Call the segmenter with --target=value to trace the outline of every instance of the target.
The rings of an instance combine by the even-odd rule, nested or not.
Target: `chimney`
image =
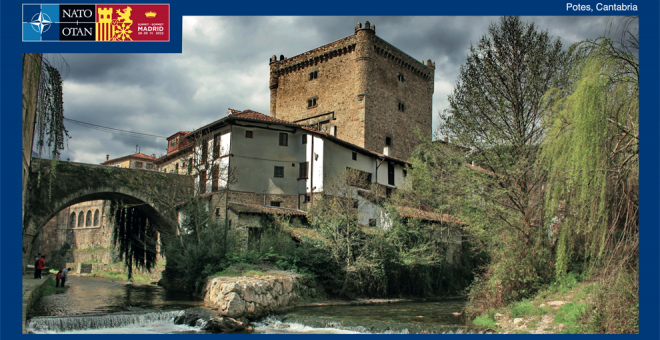
[[[106,155],[106,161],[109,161],[109,155]]]

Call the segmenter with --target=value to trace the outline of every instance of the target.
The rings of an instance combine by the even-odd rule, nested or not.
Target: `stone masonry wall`
[[[382,153],[386,143],[386,137],[392,138],[389,155],[401,159],[407,160],[415,146],[419,145],[419,138],[414,131],[418,130],[424,138],[432,138],[432,97],[434,90],[433,78],[435,70],[433,64],[429,65],[414,59],[378,37],[371,36],[369,42],[369,51],[370,65],[368,81],[369,90],[366,103],[365,148]],[[404,104],[403,112],[399,108],[398,103]],[[403,76],[403,81],[399,81],[399,75]]]
[[[331,43],[282,61],[278,61],[270,64],[271,72],[270,86],[271,90],[271,104],[270,113],[272,117],[293,122],[311,117],[333,112],[335,119],[327,123],[326,127],[333,125],[337,127],[337,137],[360,146],[364,146],[364,103],[359,95],[363,92],[364,75],[358,72],[358,56],[356,52],[357,36],[352,35]],[[317,105],[310,108],[307,103],[307,99],[316,99]],[[317,72],[317,78],[310,80],[308,75],[312,72]],[[299,123],[305,125],[305,121]]]
[[[204,293],[204,301],[207,306],[217,310],[222,315],[234,318],[243,317],[253,319],[288,307],[303,299],[317,298],[321,293],[313,279],[293,274],[282,276],[242,277],[216,277],[207,281]]]
[[[375,35],[375,28],[357,29],[355,34],[287,59],[271,62],[270,67],[271,108],[270,115],[276,118],[295,122],[306,118],[308,123],[328,119],[324,117],[312,118],[334,111],[334,118],[320,127],[336,126],[338,138],[376,152],[383,153],[387,136],[393,138],[388,155],[405,160],[420,140],[414,132],[418,129],[423,137],[432,138],[432,100],[435,65],[429,60],[425,63],[411,57]],[[317,107],[309,108],[306,101],[311,98],[317,98]],[[309,73],[318,71],[317,79],[309,80]],[[405,106],[402,111],[399,107],[399,102]],[[398,78],[403,75],[403,81]]]

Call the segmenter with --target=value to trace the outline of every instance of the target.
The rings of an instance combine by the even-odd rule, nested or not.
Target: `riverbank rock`
[[[246,329],[249,323],[246,318],[234,318],[221,316],[211,311],[201,308],[192,308],[184,310],[183,314],[175,318],[174,323],[192,326],[201,326],[201,329],[207,331],[215,333],[226,333],[240,331]]]
[[[203,293],[205,305],[216,310],[222,315],[231,318],[247,317],[251,320],[294,305],[299,301],[318,298],[317,293],[318,289],[314,288],[317,284],[312,280],[303,276],[286,272],[270,275],[248,277],[217,277],[208,280]]]

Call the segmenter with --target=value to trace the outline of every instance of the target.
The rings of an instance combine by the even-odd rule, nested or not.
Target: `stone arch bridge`
[[[134,206],[144,214],[161,231],[175,231],[177,220],[175,207],[184,201],[192,192],[193,181],[191,176],[135,169],[120,168],[73,162],[53,162],[33,157],[24,200],[23,217],[23,268],[33,260],[27,258],[31,252],[34,239],[50,219],[63,209],[77,203],[93,200],[108,200],[121,201],[125,204]]]

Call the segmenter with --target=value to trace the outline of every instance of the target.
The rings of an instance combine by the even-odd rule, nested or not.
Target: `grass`
[[[491,318],[487,315],[483,315],[485,316],[477,316],[473,321],[474,324],[481,327],[486,328],[498,329],[499,328],[496,324],[495,326],[496,321],[492,318]]]
[[[554,318],[549,327],[544,327],[544,331],[552,331],[569,334],[593,332],[593,327],[588,322],[593,310],[592,300],[598,292],[598,284],[585,282],[582,276],[570,272],[567,276],[549,285],[537,293],[535,297],[512,303],[505,307],[489,310],[481,316],[477,316],[473,322],[477,326],[520,334],[528,331],[517,329],[504,329],[516,318],[524,318],[524,324],[527,330],[532,330],[538,327],[541,319],[546,315]],[[495,317],[497,313],[502,314],[507,321],[500,327]],[[558,308],[546,304],[551,301],[562,301],[567,302]],[[559,327],[560,323],[563,327]]]
[[[126,273],[115,272],[99,270],[91,273],[93,277],[99,277],[118,280],[128,280],[128,274]],[[135,283],[148,284],[152,281],[149,275],[141,273],[136,273],[134,272],[132,276],[132,281]]]
[[[567,303],[559,308],[555,316],[554,323],[557,324],[564,324],[564,331],[561,333],[571,334],[580,333],[586,330],[586,326],[580,322],[584,315],[587,307],[585,303]]]
[[[51,295],[56,294],[60,294],[66,292],[69,288],[68,284],[64,287],[55,287],[56,283],[55,280],[48,280],[46,283],[44,288],[42,292],[42,297]]]

